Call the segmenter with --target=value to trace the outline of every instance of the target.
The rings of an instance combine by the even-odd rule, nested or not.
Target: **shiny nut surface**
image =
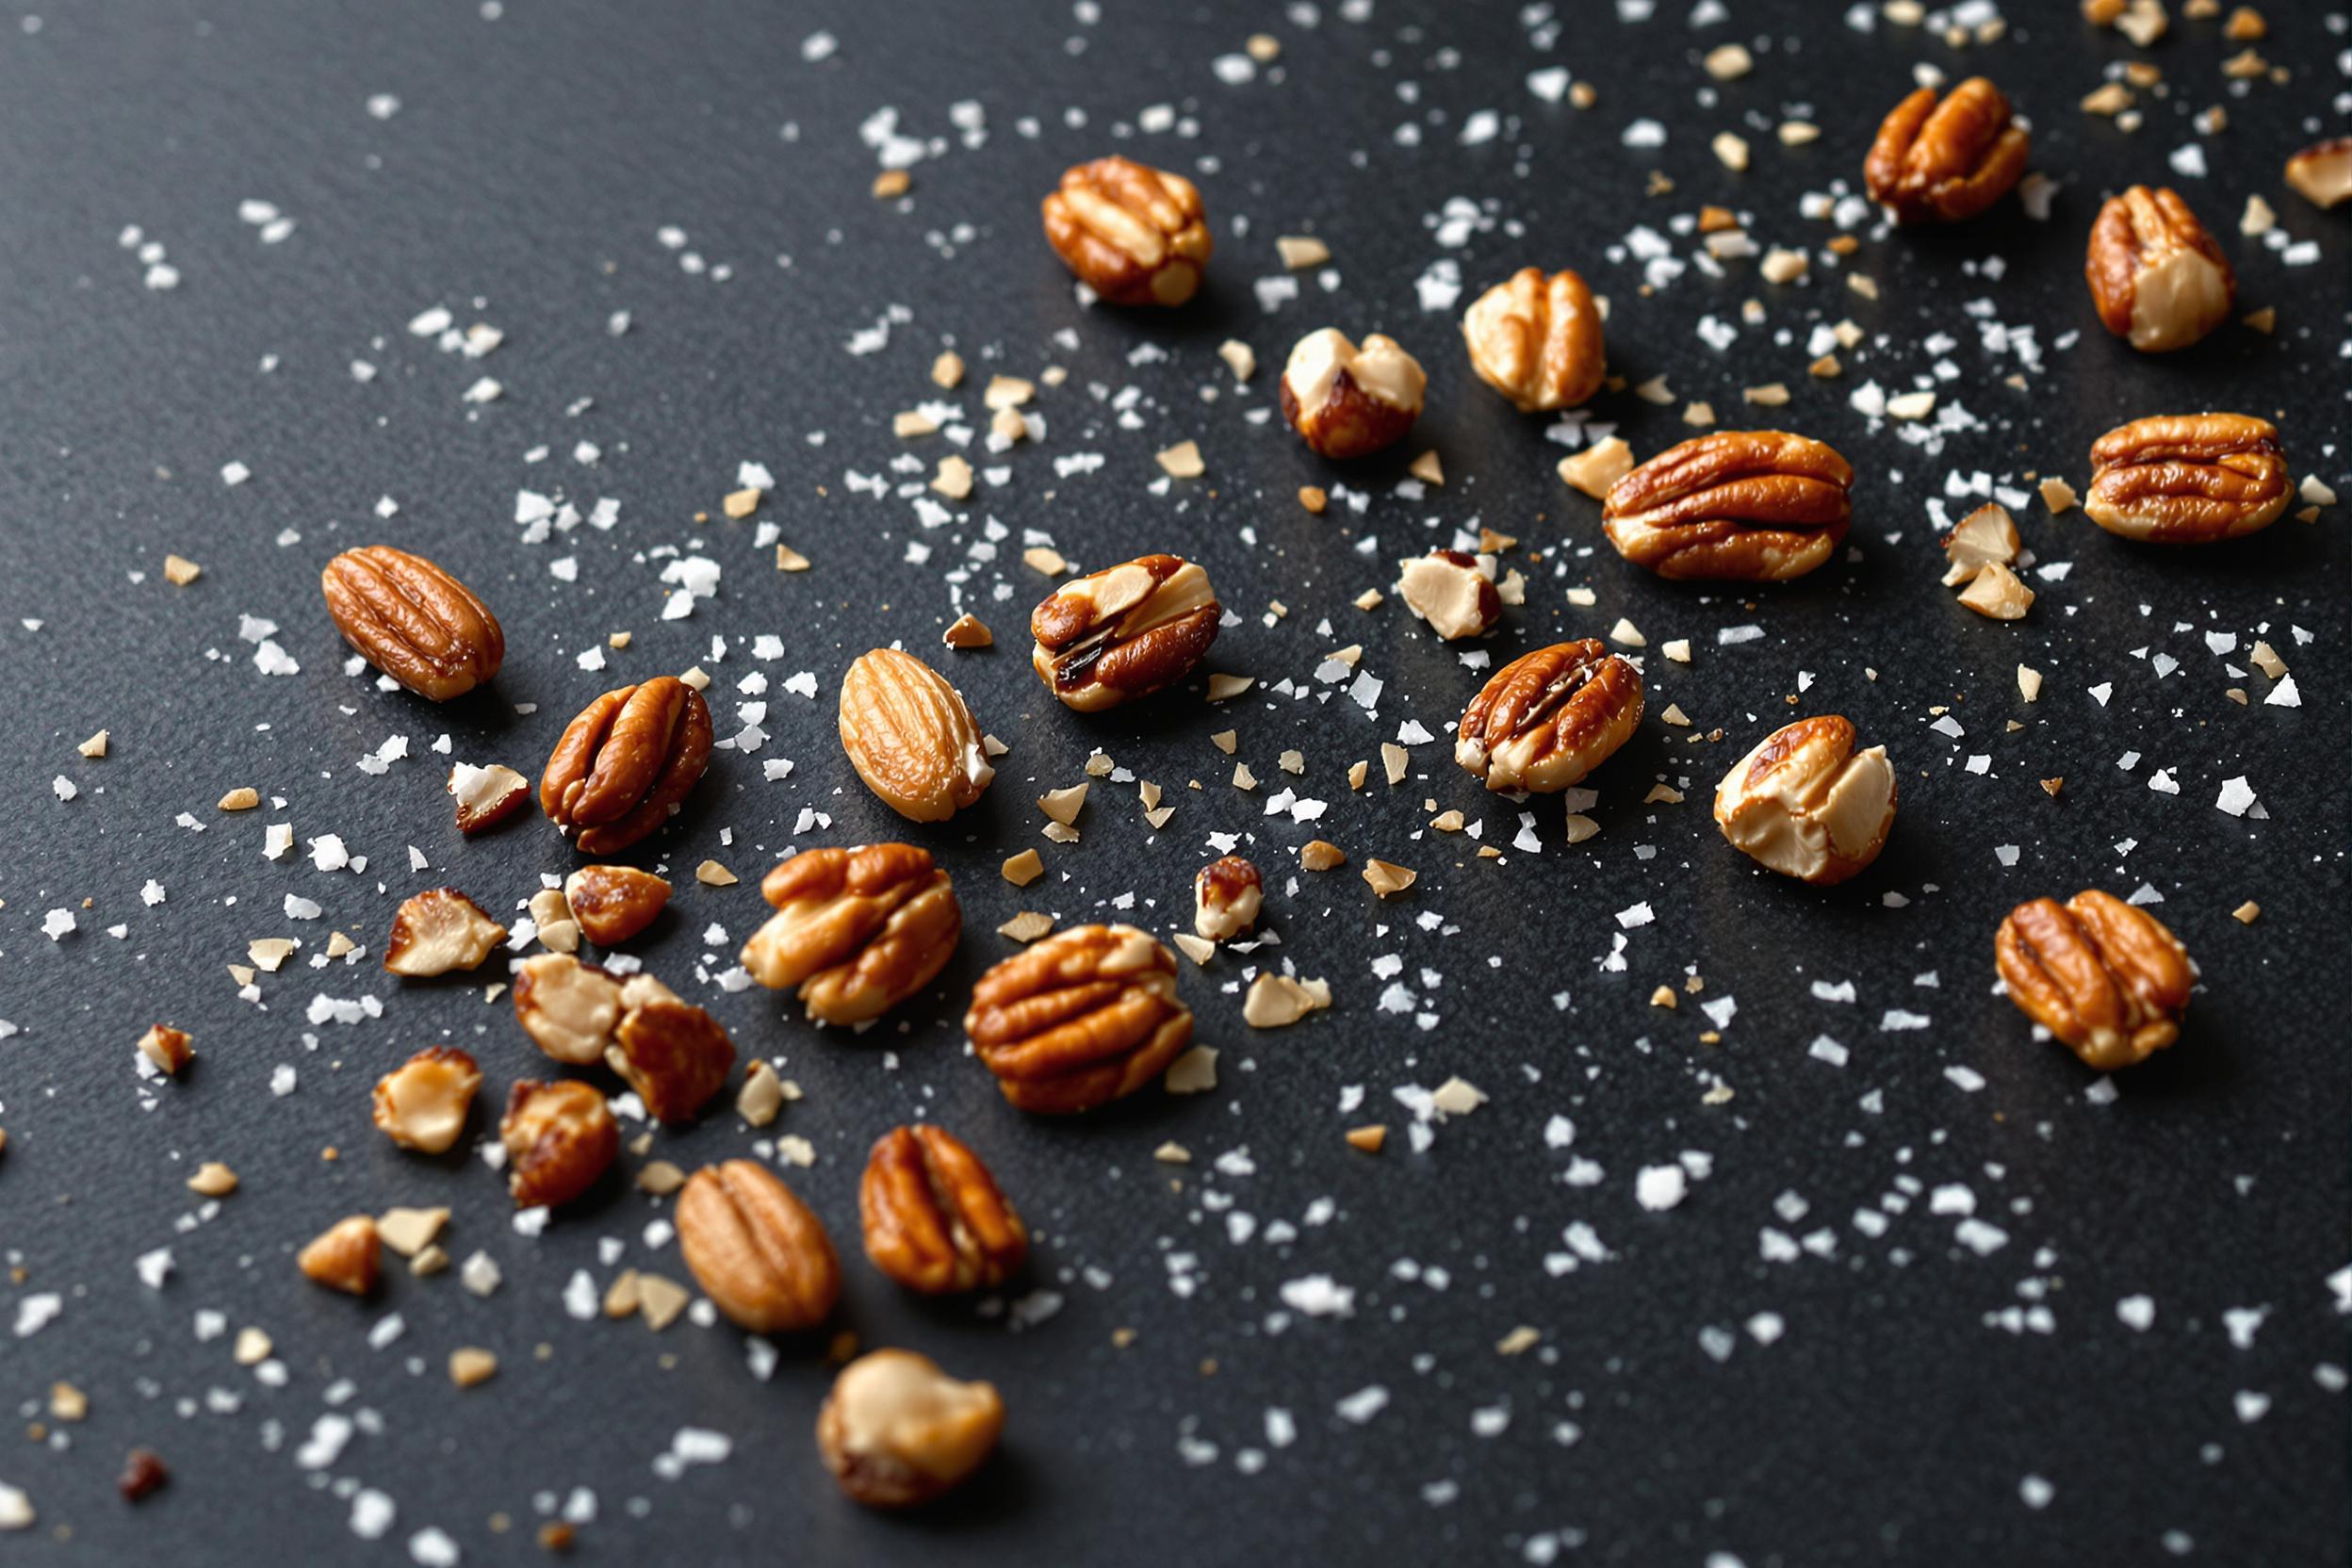
[[[1116,155],[1071,167],[1041,205],[1047,239],[1072,273],[1108,302],[1124,305],[1181,305],[1196,293],[1213,248],[1197,187],[1183,177]]]
[[[874,1508],[901,1508],[919,1505],[948,1491],[979,1467],[995,1446],[1004,1422],[1004,1403],[993,1384],[953,1380],[927,1357],[901,1349],[879,1349],[860,1357],[842,1369],[820,1411],[816,1435],[824,1462],[849,1497]]]
[[[375,1220],[370,1216],[360,1215],[345,1217],[304,1246],[297,1255],[298,1267],[306,1278],[323,1286],[360,1298],[374,1291],[379,1279],[382,1245]]]
[[[1847,533],[1853,472],[1843,456],[1823,443],[1783,432],[1718,432],[1681,443],[1634,468],[1611,485],[1604,503],[1604,529],[1610,542],[1625,558],[1670,579],[1789,580],[1810,572],[1829,559]]]
[[[1175,556],[1152,553],[1064,584],[1037,606],[1031,617],[1033,668],[1060,702],[1078,711],[1095,711],[1158,691],[1182,680],[1199,663],[1217,635],[1221,610],[1204,568]]]
[[[1479,378],[1524,412],[1554,411],[1583,405],[1600,387],[1606,371],[1603,324],[1590,288],[1579,273],[1566,269],[1547,276],[1539,269],[1529,266],[1480,295],[1464,313],[1462,327],[1471,365]]]
[[[1153,1081],[1191,1040],[1193,1014],[1178,994],[1176,958],[1167,946],[1135,926],[1091,924],[1062,930],[992,967],[978,982],[963,1023],[979,1057],[997,1077],[1005,1098],[1021,1109],[1054,1114],[1084,1111],[1135,1092]]]
[[[518,1025],[549,1058],[573,1066],[584,1066],[600,1060],[611,1044],[622,1013],[622,986],[618,979],[566,954],[543,954],[525,960],[515,971],[512,997]]]
[[[418,1051],[399,1068],[378,1079],[372,1097],[372,1119],[397,1145],[431,1154],[446,1152],[462,1133],[482,1076],[472,1055],[454,1047],[437,1046]]]
[[[1250,929],[1263,906],[1262,875],[1252,862],[1241,856],[1228,855],[1200,867],[1194,876],[1194,932],[1205,940],[1223,941]]]
[[[2311,145],[2289,157],[2283,170],[2286,182],[2308,200],[2323,208],[2330,208],[2352,197],[2352,137],[2338,137]]]
[[[409,977],[428,977],[478,967],[508,934],[508,927],[495,921],[457,889],[445,887],[424,890],[406,899],[397,910],[386,942],[382,965],[387,972]]]
[[[961,912],[947,873],[934,865],[930,852],[902,842],[806,850],[780,862],[764,877],[760,890],[776,910],[742,949],[742,961],[756,981],[773,990],[796,987],[810,1018],[849,1025],[879,1017],[929,984],[946,964],[960,939]]]
[[[666,905],[673,889],[664,878],[629,866],[598,864],[579,868],[566,878],[564,887],[565,900],[582,934],[597,946],[612,947],[627,941],[649,925]]]
[[[727,1032],[703,1008],[682,1002],[649,975],[634,975],[622,985],[622,1013],[604,1055],[608,1066],[638,1094],[650,1116],[665,1124],[688,1121],[724,1086],[737,1054]]]
[[[1303,336],[1291,351],[1280,382],[1280,405],[1284,418],[1311,449],[1331,459],[1346,460],[1373,453],[1403,438],[1417,419],[1424,403],[1426,374],[1418,362],[1392,339],[1378,333],[1367,336],[1360,347],[1336,329],[1325,328]]]
[[[436,702],[452,699],[493,678],[502,662],[505,643],[498,623],[480,599],[456,579],[426,558],[380,545],[352,549],[335,556],[321,572],[321,585],[330,614],[347,642],[368,662],[410,691]]]
[[[876,1267],[905,1286],[928,1295],[994,1288],[1016,1273],[1027,1252],[1027,1230],[982,1161],[965,1144],[940,1128],[928,1124],[894,1128],[873,1145],[858,1192],[864,1250]]]
[[[843,748],[858,776],[876,796],[910,821],[940,822],[977,800],[994,776],[972,712],[956,687],[920,660],[896,649],[876,648],[856,660],[844,674],[839,694],[837,727]]]
[[[2171,931],[2146,911],[2102,891],[2087,889],[2063,905],[2045,897],[2019,906],[2004,920],[1996,937],[1997,967],[2014,1003],[2097,1070],[2109,1071],[2137,1063],[2175,1041],[2194,980],[2185,949]]]
[[[2149,543],[2205,543],[2239,537],[2268,526],[2282,514],[2294,496],[2276,428],[2263,419],[2236,414],[2142,417],[2106,433],[2092,446],[2093,480],[2082,503],[2085,514],[2103,530],[2123,537]]]
[[[2163,352],[2188,347],[2228,320],[2234,302],[2234,274],[2217,242],[2177,191],[2134,185],[2103,204],[2091,230],[2084,272],[2099,317],[2106,329],[2143,351]]]
[[[531,792],[528,779],[514,770],[498,764],[480,766],[460,762],[453,766],[447,781],[447,791],[455,800],[455,824],[463,835],[473,836],[498,825],[519,810]]]
[[[585,1083],[570,1080],[545,1083],[524,1080],[514,1084],[498,1131],[507,1154],[510,1191],[517,1207],[559,1206],[579,1197],[596,1184],[618,1154],[619,1130],[602,1094]]]
[[[677,1196],[675,1218],[681,1252],[692,1273],[716,1307],[739,1327],[760,1333],[797,1331],[817,1326],[831,1313],[840,1294],[840,1267],[831,1239],[816,1215],[772,1172],[753,1161],[738,1159],[696,1170]]]
[[[1501,618],[1502,602],[1494,580],[1495,562],[1492,555],[1474,555],[1452,549],[1433,549],[1424,555],[1403,560],[1395,590],[1410,611],[1442,639],[1449,641],[1480,636],[1493,629]]]
[[[1901,222],[1957,221],[1985,211],[2018,182],[2031,149],[2028,132],[2014,122],[2007,98],[1985,77],[1967,78],[1939,100],[1935,89],[1923,87],[1907,95],[1884,120],[1866,159],[1864,179],[1871,200],[1890,208]]]
[[[1539,648],[1505,665],[1471,700],[1457,729],[1456,762],[1483,779],[1490,790],[1557,792],[1581,781],[1636,731],[1643,710],[1643,688],[1638,670],[1597,640],[1587,639]]]
[[[1795,722],[1770,734],[1728,771],[1715,792],[1714,817],[1727,841],[1768,869],[1820,887],[1842,882],[1872,863],[1885,844],[1896,814],[1896,778],[1882,745],[1856,752],[1854,726],[1840,715],[1822,715]]]
[[[713,738],[710,716],[702,694],[676,678],[660,677],[602,694],[570,723],[548,760],[540,786],[541,808],[582,854],[614,854],[662,827],[708,767]]]

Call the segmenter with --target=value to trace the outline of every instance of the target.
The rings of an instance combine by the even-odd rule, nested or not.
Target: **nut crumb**
[[[1301,486],[1298,493],[1298,498],[1301,506],[1311,514],[1321,514],[1326,509],[1328,498],[1326,491],[1317,486]]]
[[[222,795],[218,802],[218,808],[224,811],[241,811],[255,808],[260,803],[260,797],[257,791],[250,787],[239,787],[231,790]]]
[[[1380,1153],[1384,1145],[1387,1130],[1384,1124],[1368,1124],[1350,1129],[1345,1135],[1345,1139],[1349,1146],[1364,1153]]]
[[[1417,879],[1417,872],[1379,858],[1368,858],[1363,874],[1364,878],[1380,898],[1384,899],[1410,889]]]
[[[2254,901],[2248,900],[2232,911],[2232,917],[2242,923],[2249,925],[2255,923],[2261,914],[2261,906]]]

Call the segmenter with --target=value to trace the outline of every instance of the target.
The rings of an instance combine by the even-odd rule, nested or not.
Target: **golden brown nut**
[[[2229,319],[2234,299],[2234,274],[2216,240],[2175,190],[2134,185],[2102,204],[2091,230],[2084,272],[2100,320],[2107,330],[2146,352],[2170,351],[2194,344]]]
[[[378,1079],[372,1097],[372,1119],[397,1145],[431,1154],[446,1152],[462,1133],[482,1076],[472,1055],[455,1047],[438,1046],[416,1051],[402,1066]]]
[[[2203,543],[2240,537],[2268,526],[2285,510],[2293,496],[2276,428],[2263,419],[2241,415],[2211,414],[2140,418],[2105,433],[2092,447],[2093,480],[2082,503],[2085,514],[2102,529],[2125,538],[2152,543]]]
[[[928,1295],[997,1288],[1017,1271],[1025,1256],[1028,1237],[1022,1222],[981,1160],[958,1139],[933,1124],[896,1127],[874,1143],[861,1181],[859,1201],[864,1248],[874,1266],[905,1286]]]
[[[837,727],[847,757],[866,787],[901,815],[919,822],[942,822],[979,798],[994,776],[972,712],[956,687],[918,659],[896,649],[876,648],[856,660],[844,674],[839,696]]]
[[[1603,323],[1585,279],[1568,269],[1549,275],[1530,266],[1487,290],[1465,312],[1462,325],[1471,365],[1481,380],[1506,397],[1523,413],[1579,407],[1599,389],[1606,372]]]
[[[2175,1042],[2195,977],[2184,948],[2171,931],[2146,911],[2102,891],[2088,889],[2064,904],[2044,897],[2019,906],[2003,921],[1996,939],[1997,967],[2014,1003],[2096,1069],[2108,1071],[2134,1064]]]
[[[818,1325],[831,1313],[840,1294],[840,1270],[833,1244],[821,1220],[775,1174],[753,1161],[738,1159],[696,1170],[677,1196],[675,1218],[681,1252],[694,1278],[717,1308],[741,1328],[759,1333],[799,1331]]]
[[[585,1066],[601,1060],[612,1042],[622,1014],[622,987],[619,979],[567,954],[541,954],[523,961],[515,971],[513,998],[517,1022],[546,1055],[570,1066]]]
[[[724,1086],[735,1060],[736,1051],[727,1032],[705,1009],[680,1001],[651,975],[632,975],[622,987],[622,1013],[605,1055],[606,1064],[639,1095],[650,1116],[665,1124],[688,1121]]]
[[[1782,432],[1717,432],[1681,443],[1634,468],[1611,485],[1604,503],[1604,530],[1623,557],[1670,579],[1789,580],[1808,573],[1828,560],[1847,534],[1853,470],[1842,456],[1822,442]]]
[[[380,545],[352,549],[335,556],[321,572],[321,585],[332,619],[347,641],[363,658],[407,689],[434,702],[448,701],[491,680],[503,662],[504,643],[498,623],[478,597],[441,567],[422,557]]]
[[[564,885],[564,899],[582,934],[598,946],[614,947],[643,931],[658,916],[671,896],[671,885],[660,876],[629,866],[597,864],[583,867],[572,873]]]
[[[570,723],[550,757],[539,787],[542,809],[583,854],[612,854],[644,839],[667,823],[706,770],[714,740],[710,713],[702,693],[673,677],[660,677],[603,694]]]
[[[956,1381],[925,1356],[899,1349],[879,1349],[860,1357],[842,1369],[821,1409],[816,1433],[822,1458],[845,1493],[858,1502],[876,1508],[909,1508],[942,1494],[978,1468],[995,1446],[1005,1419],[1002,1399],[992,1383]]]
[[[1816,886],[1832,886],[1856,874],[1876,859],[1891,829],[1896,810],[1896,778],[1882,745],[1855,752],[1853,723],[1840,715],[1822,715],[1794,722],[1769,735],[1728,771],[1716,791],[1713,815],[1727,841],[1767,868]]]
[[[500,1139],[507,1152],[510,1191],[517,1207],[559,1206],[580,1196],[596,1184],[618,1154],[619,1130],[602,1094],[585,1083],[570,1079],[547,1083],[524,1080],[514,1084],[500,1125]]]
[[[477,766],[461,762],[454,765],[448,779],[447,790],[455,799],[455,824],[463,835],[472,836],[489,829],[514,815],[530,796],[529,781],[516,771],[498,764]]]
[[[1203,939],[1222,942],[1251,928],[1263,906],[1262,875],[1248,858],[1229,854],[1198,869],[1194,881],[1195,903],[1194,930]]]
[[[776,910],[744,946],[740,956],[753,978],[772,990],[796,987],[811,1019],[849,1025],[875,1019],[932,983],[952,955],[960,938],[961,912],[947,873],[936,867],[928,851],[901,842],[802,851],[781,862],[764,877],[760,890]]]
[[[1424,403],[1427,377],[1420,364],[1393,340],[1378,333],[1367,336],[1360,348],[1336,329],[1325,328],[1303,336],[1291,351],[1278,388],[1282,416],[1309,447],[1328,458],[1342,461],[1373,453],[1400,440],[1417,419]]]
[[[1080,711],[1096,711],[1159,691],[1183,679],[1200,662],[1217,635],[1221,610],[1203,568],[1168,554],[1152,554],[1066,583],[1037,605],[1031,618],[1034,670],[1064,705]]]
[[[1119,305],[1181,305],[1195,295],[1213,249],[1197,187],[1184,177],[1112,155],[1072,167],[1042,204],[1047,239],[1069,269],[1104,301]]]
[[[305,1277],[318,1284],[357,1297],[365,1297],[374,1292],[380,1274],[381,1242],[375,1219],[367,1215],[356,1215],[342,1219],[307,1244],[297,1256],[298,1266]]]
[[[2290,156],[2283,171],[2286,182],[2301,195],[2322,208],[2330,208],[2352,197],[2352,137],[2339,137],[2313,144]]]
[[[1480,636],[1493,629],[1501,617],[1502,602],[1494,580],[1495,562],[1492,555],[1474,555],[1451,549],[1432,549],[1422,556],[1402,560],[1396,591],[1408,609],[1443,640],[1450,641]]]
[[[1464,769],[1483,778],[1490,791],[1560,792],[1582,780],[1634,734],[1643,712],[1643,688],[1638,670],[1597,640],[1586,639],[1536,649],[1501,668],[1471,700],[1458,727],[1455,759]]]
[[[478,967],[508,934],[507,927],[492,919],[459,890],[445,887],[424,890],[405,900],[398,908],[387,940],[382,965],[388,972],[409,977],[430,977]]]
[[[1900,222],[1961,221],[1985,210],[2015,186],[2023,172],[2031,146],[2027,131],[2013,121],[2008,100],[1987,78],[1967,78],[1939,101],[1935,89],[1923,87],[1910,93],[1885,118],[1865,162],[1865,181],[1870,199],[1891,209]]]
[[[1091,924],[1062,930],[993,966],[976,985],[963,1025],[984,1065],[996,1075],[1004,1097],[1020,1109],[1052,1114],[1083,1112],[1136,1091],[1153,1081],[1191,1040],[1193,1015],[1177,992],[1175,956],[1164,944],[1134,926]]]
[[[152,1025],[138,1042],[138,1050],[155,1068],[168,1076],[175,1076],[194,1056],[191,1035],[173,1026],[161,1022]]]

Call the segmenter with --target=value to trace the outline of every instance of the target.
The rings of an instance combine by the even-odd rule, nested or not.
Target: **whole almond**
[[[321,586],[331,616],[347,642],[369,662],[407,689],[436,702],[448,701],[493,678],[503,661],[502,629],[485,606],[460,581],[430,560],[379,544],[346,551],[333,558],[321,572]]]
[[[854,662],[843,677],[839,697],[838,728],[845,752],[858,776],[874,793],[902,815],[919,822],[941,822],[977,800],[994,776],[972,712],[953,685],[923,662],[901,651],[877,647]]]

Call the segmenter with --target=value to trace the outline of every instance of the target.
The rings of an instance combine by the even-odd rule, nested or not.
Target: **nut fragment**
[[[375,1220],[369,1216],[358,1215],[345,1217],[311,1241],[297,1255],[298,1266],[304,1276],[322,1286],[363,1298],[372,1293],[379,1278],[381,1244]]]
[[[1480,379],[1506,397],[1523,413],[1580,407],[1599,389],[1605,374],[1605,347],[1602,321],[1584,278],[1567,269],[1546,277],[1540,269],[1528,267],[1484,292],[1466,311],[1461,324],[1472,367]]]
[[[517,1207],[559,1206],[579,1197],[596,1184],[618,1154],[619,1129],[601,1093],[576,1079],[546,1083],[525,1080],[514,1084],[498,1131],[508,1155],[509,1187]]]
[[[1330,1007],[1332,996],[1327,979],[1300,980],[1266,970],[1253,979],[1244,998],[1243,1018],[1253,1029],[1284,1027],[1295,1023],[1313,1011]]]
[[[2176,1041],[2194,976],[2184,947],[2170,930],[2148,912],[2102,891],[2087,889],[2063,905],[2045,897],[2019,906],[2003,921],[1996,939],[1997,967],[2014,1003],[2098,1070],[2112,1070],[2139,1062]]]
[[[622,983],[605,971],[581,963],[569,954],[541,954],[523,961],[515,970],[512,1000],[519,1026],[547,1056],[570,1066],[585,1066],[600,1060],[611,1044],[622,1013]]]
[[[892,809],[916,822],[940,822],[977,800],[994,776],[972,712],[953,685],[921,661],[896,649],[875,648],[855,661],[844,674],[839,694],[837,727],[845,753],[861,780]]]
[[[813,1328],[830,1315],[841,1291],[840,1268],[831,1238],[815,1214],[772,1172],[750,1160],[737,1159],[697,1169],[676,1198],[675,1220],[681,1252],[694,1278],[718,1309],[740,1327],[757,1333],[791,1332]]]
[[[1795,722],[1769,735],[1726,773],[1715,793],[1714,817],[1728,841],[1765,867],[1817,886],[1831,886],[1854,875],[1876,859],[1890,831],[1896,809],[1896,778],[1882,745],[1856,752],[1854,726],[1841,715],[1822,715]]]
[[[1470,701],[1458,728],[1454,758],[1461,766],[1484,779],[1490,791],[1559,792],[1579,782],[1631,737],[1644,710],[1642,678],[1633,665],[1594,639],[1552,645],[1523,656],[1500,669]]]
[[[2010,621],[2022,620],[2038,596],[2003,563],[1986,563],[1969,584],[1957,597],[1962,605],[1990,619]]]
[[[563,893],[580,932],[597,946],[613,947],[642,932],[658,916],[671,896],[671,885],[663,878],[629,866],[597,864],[576,869],[564,882]]]
[[[932,983],[960,940],[961,912],[947,872],[935,866],[930,852],[902,842],[806,850],[788,858],[765,875],[760,891],[776,910],[742,949],[742,960],[755,980],[774,990],[796,986],[810,1018],[839,1024],[859,1023],[877,1018]]]
[[[2134,185],[2103,204],[2090,232],[2084,272],[2100,320],[2107,330],[2146,352],[2170,351],[2196,343],[2230,318],[2235,295],[2234,274],[2217,242],[2177,191]]]
[[[321,585],[331,616],[345,639],[363,658],[407,689],[434,702],[449,701],[493,678],[502,662],[505,643],[498,623],[478,597],[441,567],[422,557],[380,545],[348,550],[333,558],[321,572]]]
[[[1324,328],[1302,337],[1290,352],[1278,392],[1283,416],[1309,447],[1328,458],[1342,461],[1373,453],[1400,440],[1416,420],[1423,407],[1427,377],[1420,364],[1391,338],[1378,334],[1367,335],[1361,348],[1335,328]]]
[[[859,1205],[865,1251],[877,1268],[908,1288],[930,1295],[994,1288],[1003,1284],[1021,1266],[1027,1249],[1027,1230],[982,1161],[960,1141],[935,1124],[895,1127],[874,1144],[860,1184]]]
[[[541,808],[582,854],[612,854],[652,834],[667,822],[707,769],[713,739],[710,710],[700,691],[675,677],[660,677],[603,694],[571,721],[550,757],[539,786]]]
[[[1004,1097],[1020,1109],[1055,1114],[1084,1111],[1134,1092],[1152,1083],[1191,1039],[1193,1016],[1177,992],[1175,956],[1164,944],[1134,926],[1089,924],[1066,929],[995,965],[977,982],[963,1023],[981,1060],[998,1078]]]
[[[1943,586],[1952,587],[1969,583],[1987,564],[2008,564],[2016,560],[2022,543],[2011,514],[1997,503],[1987,503],[1966,515],[1944,540],[1942,546],[1950,564],[1942,580]]]
[[[1041,205],[1047,239],[1069,269],[1102,299],[1119,305],[1182,305],[1196,293],[1213,249],[1197,187],[1182,176],[1112,155],[1071,167]]]
[[[382,966],[388,972],[409,977],[430,977],[478,967],[508,934],[506,926],[493,920],[459,890],[446,887],[424,890],[406,899],[398,908],[387,939]]]
[[[1194,929],[1199,937],[1211,941],[1226,940],[1250,929],[1260,912],[1263,900],[1262,878],[1256,867],[1244,857],[1229,855],[1200,867],[1194,878],[1195,907]]]
[[[480,766],[460,762],[453,766],[447,782],[448,792],[456,799],[455,825],[464,835],[476,835],[506,820],[519,809],[529,795],[529,782],[521,774],[501,765]]]
[[[1031,616],[1033,669],[1063,704],[1081,712],[1102,710],[1176,684],[1198,664],[1217,635],[1221,610],[1204,569],[1176,556],[1153,553],[1066,583],[1038,604]]]
[[[153,1024],[138,1042],[138,1050],[154,1067],[168,1076],[175,1076],[195,1055],[190,1035],[167,1023]]]
[[[1564,482],[1595,499],[1605,499],[1609,488],[1636,466],[1630,447],[1622,438],[1611,435],[1560,460],[1556,469]]]
[[[1679,444],[1630,471],[1611,486],[1604,502],[1604,529],[1611,544],[1628,560],[1668,578],[1786,580],[1810,572],[1826,561],[1846,536],[1853,469],[1842,456],[1822,442],[1782,432],[1717,432]]]
[[[1004,1420],[1003,1400],[992,1384],[955,1380],[927,1357],[905,1350],[884,1349],[865,1354],[842,1369],[821,1409],[816,1433],[823,1460],[847,1495],[874,1508],[910,1508],[943,1494],[978,1468],[995,1445]]]
[[[455,1047],[436,1046],[417,1051],[401,1066],[378,1080],[372,1095],[372,1119],[397,1145],[437,1155],[450,1149],[462,1132],[482,1075],[472,1055]]]
[[[1299,856],[1301,867],[1310,872],[1323,872],[1332,870],[1346,863],[1347,856],[1339,847],[1326,841],[1315,840],[1300,847]]]
[[[1492,630],[1501,617],[1502,602],[1494,581],[1495,561],[1494,555],[1473,555],[1451,549],[1432,549],[1425,555],[1403,560],[1396,590],[1412,613],[1426,622],[1442,640],[1451,641],[1478,636]]]
[[[2352,197],[2352,138],[2340,137],[2316,143],[2292,155],[2285,164],[2284,178],[2292,188],[2321,208],[2330,208]]]
[[[723,1087],[735,1061],[736,1051],[726,1030],[704,1008],[682,1002],[652,976],[638,973],[621,985],[621,1017],[604,1054],[607,1065],[639,1095],[650,1116],[665,1124],[688,1121]]]
[[[2013,120],[2008,100],[1988,79],[1979,76],[1966,79],[1939,101],[1934,88],[1921,87],[1905,97],[1884,120],[1865,162],[1865,181],[1871,200],[1890,208],[1901,222],[1958,221],[1984,212],[2015,186],[2023,172],[2030,149],[2029,133]]]
[[[2086,515],[2112,534],[2142,542],[2168,544],[2214,542],[2243,536],[2268,526],[2285,510],[2293,496],[2276,428],[2263,419],[2241,415],[2211,412],[2203,415],[2145,417],[2108,432],[2092,446],[2093,479],[2082,505]]]

